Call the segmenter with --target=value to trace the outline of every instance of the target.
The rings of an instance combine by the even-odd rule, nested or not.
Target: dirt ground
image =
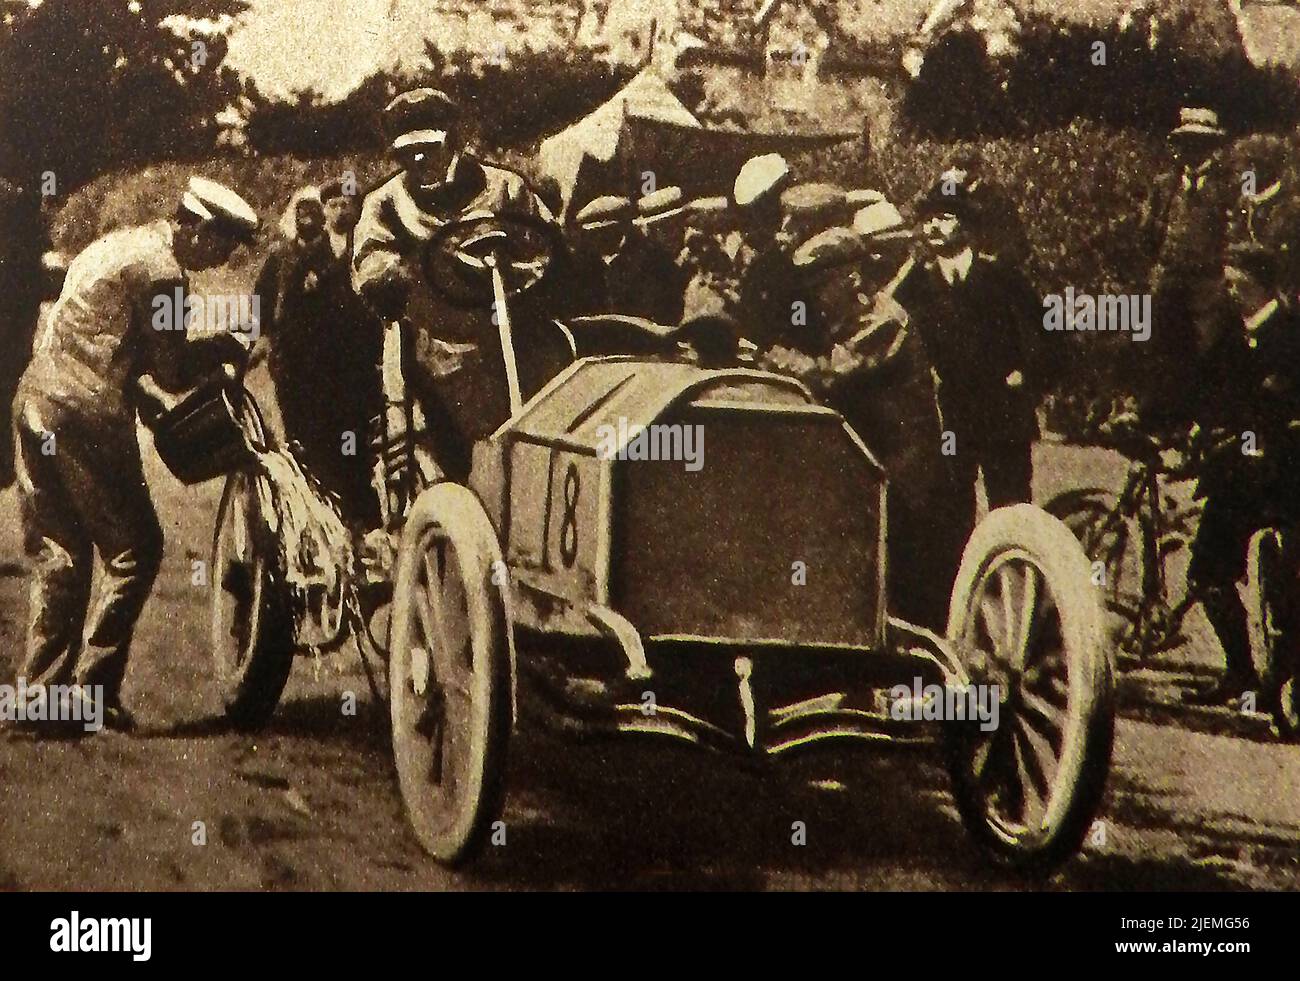
[[[450,873],[423,857],[406,827],[387,744],[386,718],[373,705],[354,651],[348,648],[319,662],[299,661],[274,721],[257,736],[230,732],[222,722],[207,647],[207,591],[190,584],[191,560],[207,558],[219,487],[183,488],[154,463],[150,474],[169,543],[163,574],[140,624],[124,696],[144,725],[133,737],[105,732],[77,741],[40,740],[0,730],[0,887],[16,889],[342,889],[385,890],[507,889],[919,889],[1022,888],[1025,884],[989,868],[959,825],[936,754],[924,748],[811,757],[760,771],[687,750],[632,742],[573,744],[525,730],[511,744],[505,841],[463,872]],[[1101,834],[1045,886],[1056,889],[1174,889],[1293,888],[1300,884],[1300,751],[1274,741],[1261,721],[1162,708],[1149,693],[1126,700]],[[9,678],[17,669],[26,614],[26,590],[12,489],[0,495],[0,673]],[[1086,479],[1119,480],[1120,462],[1097,452],[1040,446],[1036,459],[1039,497]],[[1203,633],[1143,683],[1152,691],[1212,671],[1216,653]],[[792,844],[791,824],[807,825],[807,844]],[[346,692],[357,693],[357,715],[342,711]]]

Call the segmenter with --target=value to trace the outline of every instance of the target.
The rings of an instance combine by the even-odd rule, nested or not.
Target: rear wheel
[[[1250,540],[1247,555],[1247,587],[1246,594],[1247,622],[1254,671],[1262,686],[1266,705],[1271,711],[1279,734],[1290,741],[1300,737],[1300,670],[1293,632],[1287,629],[1286,604],[1290,599],[1287,592],[1295,590],[1295,571],[1284,547],[1284,532],[1272,527],[1258,530]]]
[[[1113,674],[1106,646],[1101,606],[1087,560],[1067,527],[1033,506],[1018,505],[996,510],[978,525],[966,547],[950,604],[949,635],[971,659],[972,683],[999,685],[997,724],[986,732],[976,723],[949,723],[946,729],[950,770],[958,809],[968,830],[997,859],[1020,870],[1044,871],[1077,852],[1098,808],[1109,768],[1114,722]]]
[[[294,655],[293,626],[277,574],[275,551],[260,515],[254,475],[239,471],[228,477],[218,513],[212,556],[211,639],[216,675],[227,718],[238,727],[250,729],[264,725],[274,710],[286,685]]]
[[[439,861],[453,865],[468,859],[482,846],[503,805],[506,754],[511,718],[511,636],[501,555],[492,525],[477,498],[461,485],[441,483],[423,492],[410,511],[400,546],[392,614],[392,641],[390,653],[390,707],[394,753],[401,791],[411,825],[422,846]]]

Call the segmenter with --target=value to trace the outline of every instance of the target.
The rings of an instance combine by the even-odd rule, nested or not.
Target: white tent
[[[584,159],[590,158],[604,165],[613,161],[624,133],[625,121],[629,117],[691,128],[701,128],[700,122],[670,90],[661,76],[651,68],[645,68],[609,100],[569,127],[543,141],[539,149],[538,162],[541,174],[552,177],[559,183],[566,209],[572,196]]]

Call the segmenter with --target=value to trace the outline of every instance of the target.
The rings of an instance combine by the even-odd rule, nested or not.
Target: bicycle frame
[[[1098,540],[1115,542],[1106,561],[1122,562],[1132,526],[1138,537],[1136,544],[1141,564],[1141,578],[1136,598],[1131,604],[1115,598],[1110,599],[1111,608],[1126,621],[1127,630],[1119,636],[1119,649],[1139,660],[1170,647],[1179,640],[1182,622],[1200,598],[1193,590],[1171,605],[1165,560],[1188,536],[1187,525],[1198,509],[1180,509],[1166,498],[1160,477],[1168,472],[1157,459],[1145,454],[1132,460],[1114,508],[1107,514],[1099,530]],[[1120,575],[1123,571],[1116,569],[1113,574]]]

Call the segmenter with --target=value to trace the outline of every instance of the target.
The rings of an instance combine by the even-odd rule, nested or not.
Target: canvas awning
[[[566,211],[586,160],[607,165],[614,161],[625,132],[625,120],[629,118],[669,124],[689,129],[700,129],[700,122],[671,91],[661,76],[650,67],[635,75],[617,94],[577,122],[543,141],[539,149],[538,160],[540,172],[555,179],[559,183]]]

